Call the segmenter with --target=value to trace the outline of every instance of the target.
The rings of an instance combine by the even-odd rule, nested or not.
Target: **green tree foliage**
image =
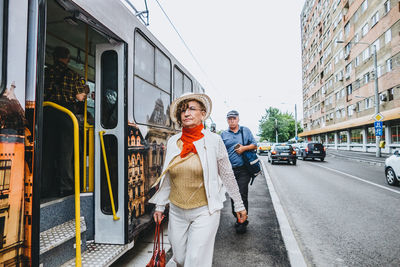
[[[293,114],[287,112],[283,113],[277,108],[270,107],[266,110],[266,114],[261,118],[259,126],[259,135],[262,140],[267,140],[275,143],[276,137],[276,128],[278,133],[278,142],[285,142],[290,139],[295,137],[295,120]],[[299,122],[297,122],[298,132],[300,134],[303,130]]]

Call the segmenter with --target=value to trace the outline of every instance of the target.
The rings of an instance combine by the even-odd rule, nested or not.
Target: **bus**
[[[203,88],[195,78],[138,19],[128,0],[102,1],[92,0],[0,0],[0,220],[0,266],[107,266],[134,246],[139,233],[152,224],[151,214],[154,207],[147,202],[156,189],[151,187],[161,173],[167,139],[180,129],[169,118],[169,106],[174,99],[187,92],[205,92]],[[45,181],[52,181],[51,189],[56,193],[59,189],[55,177],[46,177],[44,169],[49,167],[58,168],[43,160],[57,156],[57,148],[64,143],[62,139],[55,145],[52,154],[44,149],[46,124],[43,118],[46,109],[56,109],[66,113],[74,123],[74,131],[70,133],[74,138],[74,193],[68,196],[54,195],[44,195],[41,189],[47,185]],[[53,54],[56,47],[66,47],[70,52],[69,68],[79,74],[90,91],[82,116],[74,115],[62,106],[44,100],[46,69],[54,65]]]

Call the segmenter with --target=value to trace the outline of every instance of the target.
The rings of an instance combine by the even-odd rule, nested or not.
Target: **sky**
[[[206,94],[210,96],[213,102],[213,108],[211,117],[217,126],[217,130],[227,129],[226,113],[234,108],[241,115],[239,124],[250,128],[254,136],[259,133],[259,121],[270,106],[294,113],[294,107],[297,103],[297,117],[299,121],[302,117],[302,88],[300,16],[305,0],[275,1],[263,0],[158,0],[161,5],[192,52],[199,64],[194,60],[161,10],[156,0],[148,0],[149,24],[148,28],[179,61],[192,73],[205,89]],[[144,0],[130,0],[138,10],[144,10]]]

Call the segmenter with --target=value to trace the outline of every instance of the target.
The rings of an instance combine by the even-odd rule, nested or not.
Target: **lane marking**
[[[373,185],[382,189],[384,189],[395,193],[400,194],[400,191],[383,186],[369,181],[365,180],[361,178],[344,172],[334,169],[328,167],[315,164],[314,166],[317,166],[321,168],[324,168],[331,171],[342,174],[349,177],[354,179],[368,184]]]
[[[307,265],[305,261],[304,257],[300,249],[289,223],[285,212],[284,211],[279,198],[277,194],[268,171],[263,160],[260,160],[263,168],[264,176],[267,182],[268,187],[277,218],[288,255],[291,266],[296,267],[306,267]]]

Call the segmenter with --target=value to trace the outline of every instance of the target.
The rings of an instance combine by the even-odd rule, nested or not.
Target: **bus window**
[[[171,88],[171,75],[170,77],[171,71],[171,65],[169,60],[161,51],[157,50],[156,51],[156,56],[155,77],[155,84],[160,88],[167,92],[170,92]]]
[[[101,103],[101,122],[102,126],[106,129],[111,129],[116,127],[118,120],[118,60],[118,55],[116,51],[111,50],[103,52],[101,59],[101,86],[102,90]]]
[[[168,57],[152,44],[145,39],[139,32],[135,32],[135,73],[134,82],[135,86],[134,95],[134,116],[137,123],[150,125],[169,126],[170,123],[167,111],[169,107],[171,95],[171,63]]]
[[[185,93],[188,92],[192,92],[192,81],[188,78],[189,77],[185,75],[184,77],[183,84],[184,91]]]
[[[176,67],[174,69],[174,98],[177,98],[183,94],[188,92],[192,92],[193,91],[192,89],[193,87],[192,82],[188,76],[186,75]]]
[[[184,93],[183,86],[183,73],[176,68],[174,68],[174,96],[175,100],[177,98]]]
[[[2,94],[5,88],[6,62],[6,56],[7,48],[6,50],[7,36],[7,18],[8,20],[7,11],[7,0],[0,0],[0,65],[0,95]]]
[[[117,138],[113,135],[104,135],[104,144],[106,151],[107,158],[107,162],[109,170],[110,179],[113,196],[114,203],[116,213],[118,210],[119,203],[118,190],[118,142]],[[101,153],[101,205],[101,209],[104,214],[111,215],[113,214],[112,209],[109,191],[107,180],[107,175],[105,169],[103,156]]]

